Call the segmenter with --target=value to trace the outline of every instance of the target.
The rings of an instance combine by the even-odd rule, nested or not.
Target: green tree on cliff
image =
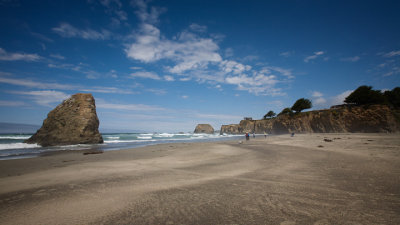
[[[312,104],[310,100],[309,99],[301,98],[302,99],[298,99],[291,108],[291,110],[295,111],[297,113],[301,112],[302,110],[311,108],[312,106]]]
[[[358,105],[373,104],[383,104],[385,101],[384,95],[382,94],[380,90],[372,90],[372,86],[368,86],[364,85],[359,87],[348,96],[346,98],[344,101],[345,103]]]
[[[396,87],[390,91],[385,91],[383,95],[384,95],[386,103],[395,107],[400,107],[400,87]]]
[[[293,111],[289,108],[285,108],[277,115],[293,115]]]
[[[270,118],[272,118],[277,115],[271,110],[266,114],[265,114],[263,118],[265,119]]]

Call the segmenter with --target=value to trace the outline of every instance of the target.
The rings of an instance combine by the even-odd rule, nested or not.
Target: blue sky
[[[0,0],[0,122],[41,124],[50,110],[72,94],[80,92],[91,93],[95,96],[101,130],[136,130],[166,132],[177,131],[192,131],[197,123],[210,123],[218,130],[222,124],[238,123],[244,116],[260,118],[269,110],[280,112],[284,107],[289,107],[298,99],[303,97],[311,99],[315,109],[327,108],[332,105],[340,104],[349,93],[360,85],[371,85],[377,89],[391,89],[400,84],[400,1],[220,1],[190,0],[148,1],[136,0],[40,1]]]

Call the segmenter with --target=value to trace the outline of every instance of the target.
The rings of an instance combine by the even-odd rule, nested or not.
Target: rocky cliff
[[[27,143],[36,143],[42,146],[68,145],[75,144],[88,144],[103,143],[102,137],[98,130],[99,122],[96,112],[95,100],[91,94],[75,94],[63,102],[50,112],[49,112],[47,117],[44,121],[42,126],[32,137],[25,141]]]
[[[237,134],[242,134],[248,132],[262,133],[266,132],[272,134],[282,134],[294,132],[299,133],[330,133],[353,132],[364,132],[368,133],[377,132],[400,132],[400,109],[391,109],[385,105],[373,105],[371,106],[342,106],[325,110],[320,110],[300,113],[293,115],[282,115],[275,118],[264,120],[243,120],[238,124],[222,125],[220,133]]]
[[[198,124],[195,129],[194,132],[195,133],[202,133],[213,134],[214,132],[214,131],[213,127],[209,124]]]

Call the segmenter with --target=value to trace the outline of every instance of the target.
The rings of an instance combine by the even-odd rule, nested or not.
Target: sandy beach
[[[253,138],[240,144],[236,141],[205,143],[184,143],[164,144],[128,150],[110,151],[99,154],[85,155],[81,152],[67,152],[35,158],[0,161],[0,224],[280,224],[284,225],[301,224],[400,224],[400,134],[302,134],[292,137],[285,135]]]

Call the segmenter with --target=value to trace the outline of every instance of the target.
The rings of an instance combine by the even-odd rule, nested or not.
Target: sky
[[[0,0],[0,122],[40,125],[50,110],[74,93],[92,93],[95,98],[101,131],[133,131],[166,132],[193,131],[197,123],[209,123],[218,131],[222,124],[238,123],[243,117],[262,118],[270,109],[277,113],[286,107],[291,107],[298,98],[309,98],[313,104],[312,110],[328,108],[333,105],[342,104],[345,97],[361,85],[369,85],[381,90],[390,90],[400,84],[400,1],[318,1],[300,0],[296,1],[180,0],[149,1],[139,0],[128,1],[118,0],[88,0],[48,1]]]

